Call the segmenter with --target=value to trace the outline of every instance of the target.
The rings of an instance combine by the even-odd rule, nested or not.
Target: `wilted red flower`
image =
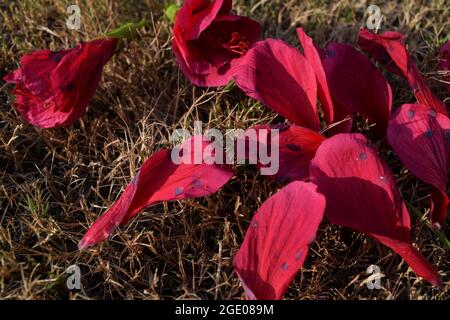
[[[104,65],[109,61],[115,51],[118,39],[114,38],[105,38],[79,44],[75,49],[57,51],[43,50],[24,55],[21,59],[21,67],[3,78],[8,82],[15,83],[15,88],[13,92],[15,96],[14,106],[30,124],[43,128],[50,128],[68,125],[80,118],[84,113],[88,105],[95,93],[101,77]]]
[[[233,66],[239,63],[241,57],[245,54],[252,44],[259,40],[261,31],[260,24],[249,18],[230,14],[233,0],[216,0],[212,2],[208,0],[186,0],[184,4],[175,17],[173,48],[176,58],[185,76],[194,84],[200,86],[224,86],[232,79],[232,72]]]
[[[443,79],[443,80],[447,82],[447,88],[449,92],[450,90],[450,41],[449,41],[441,48],[439,60],[440,58],[439,65],[440,69],[445,73]]]
[[[316,104],[317,100],[317,85],[316,76],[312,67],[300,51],[280,40],[266,39],[255,44],[249,51],[240,65],[236,68],[235,75],[236,84],[249,96],[259,101],[295,124],[317,131],[321,128]]]
[[[407,51],[404,42],[404,37],[401,33],[389,31],[379,34],[375,34],[366,29],[361,29],[359,35],[359,46],[366,52],[373,56],[375,60],[379,61],[385,65],[388,70],[406,79],[409,83],[419,103],[430,106],[437,112],[447,115],[447,109],[444,103],[430,90],[413,60]]]
[[[307,256],[310,244],[315,240],[318,227],[323,217],[325,206],[325,197],[316,191],[316,186],[310,183],[302,182],[292,182],[264,202],[252,220],[242,245],[234,260],[234,266],[248,299],[281,299],[290,283],[303,264]]]
[[[310,168],[311,182],[318,186],[317,191],[323,194],[326,198],[326,205],[325,216],[331,223],[347,227],[366,234],[386,245],[402,257],[417,274],[435,286],[441,286],[440,278],[432,266],[418,251],[411,243],[410,228],[410,217],[395,180],[386,162],[379,157],[376,149],[362,134],[339,134],[324,141],[317,150],[315,157],[311,162]]]
[[[437,227],[443,224],[448,213],[448,205],[449,201],[446,188],[448,172],[450,168],[450,121],[447,116],[437,113],[428,106],[423,105],[405,104],[394,112],[389,124],[387,137],[390,144],[406,167],[416,176],[433,187],[431,194],[432,203],[431,222]]]
[[[106,239],[118,226],[127,222],[145,208],[163,201],[169,201],[206,196],[215,192],[232,178],[233,174],[231,170],[225,166],[194,163],[194,153],[198,152],[200,159],[204,159],[207,148],[211,143],[201,136],[194,136],[179,147],[177,152],[182,154],[183,163],[176,165],[171,157],[171,150],[165,149],[155,153],[144,164],[120,197],[89,229],[79,244],[79,249],[84,249]],[[195,150],[194,141],[198,142],[203,149]]]

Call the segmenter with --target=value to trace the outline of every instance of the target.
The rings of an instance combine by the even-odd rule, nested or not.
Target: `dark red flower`
[[[416,176],[433,187],[432,193],[432,203],[431,222],[437,226],[442,225],[445,221],[448,211],[448,205],[449,201],[446,187],[447,183],[448,171],[450,168],[450,121],[447,116],[437,113],[428,106],[422,105],[406,104],[395,111],[389,124],[387,137],[390,144],[406,167]]]
[[[215,192],[232,178],[233,174],[227,167],[213,164],[209,165],[204,163],[194,164],[195,157],[199,156],[199,160],[206,160],[208,156],[213,156],[213,149],[208,148],[211,144],[201,136],[195,136],[176,149],[182,160],[181,164],[175,164],[171,157],[172,151],[167,149],[157,152],[146,161],[120,197],[89,229],[79,244],[80,249],[86,248],[106,239],[119,225],[124,224],[145,208],[163,201],[169,201],[206,196]],[[202,150],[196,150],[195,145],[198,142]]]
[[[295,275],[302,266],[307,256],[310,244],[315,240],[318,227],[323,217],[325,205],[325,198],[316,191],[316,186],[310,183],[300,182],[293,182],[265,201],[253,218],[245,236],[244,241],[234,260],[234,266],[247,296],[250,300],[261,299],[268,300],[281,299]]]
[[[411,243],[410,230],[410,217],[399,191],[394,178],[386,162],[379,157],[376,149],[362,134],[339,134],[324,141],[317,150],[315,158],[311,162],[310,168],[311,182],[318,186],[317,191],[323,194],[326,198],[325,216],[331,223],[347,227],[366,234],[384,244],[400,255],[411,267],[416,273],[435,286],[440,286],[441,282],[439,276],[431,265],[418,251]]]
[[[30,124],[43,128],[52,128],[71,124],[82,116],[95,93],[101,77],[104,65],[109,61],[115,51],[118,39],[114,38],[105,38],[79,44],[75,49],[54,52],[47,50],[43,50],[24,55],[21,59],[21,67],[4,78],[7,82],[15,83],[15,88],[13,92],[15,96],[14,106]]]
[[[344,119],[352,113],[359,113],[368,118],[373,122],[377,124],[376,128],[379,134],[384,134],[389,120],[392,104],[392,94],[390,86],[382,74],[367,57],[355,50],[351,45],[335,43],[330,43],[322,54],[322,61],[331,94],[334,101],[336,116],[335,121],[339,121]],[[347,127],[352,124],[347,121]]]
[[[450,90],[450,40],[441,48],[439,60],[440,58],[439,64],[440,70],[444,72],[443,80],[447,82],[447,88],[449,92]]]
[[[379,34],[375,34],[370,31],[365,29],[361,29],[359,35],[359,46],[366,52],[373,56],[374,59],[386,65],[388,70],[406,79],[409,83],[419,103],[430,106],[437,112],[447,115],[447,109],[444,103],[430,90],[413,60],[407,51],[404,42],[404,37],[401,33],[389,31]]]
[[[249,96],[259,101],[287,119],[298,125],[318,131],[320,127],[316,104],[317,100],[317,85],[316,76],[312,67],[300,51],[280,40],[268,39],[259,42],[251,48],[240,65],[235,69],[235,79],[238,86]]]
[[[252,19],[230,14],[233,0],[186,0],[184,4],[175,17],[173,48],[176,58],[185,76],[194,84],[200,86],[224,86],[231,80],[233,67],[241,60],[252,44],[259,40],[261,31],[260,25]]]

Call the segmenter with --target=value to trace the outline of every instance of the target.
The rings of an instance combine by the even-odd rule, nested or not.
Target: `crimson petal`
[[[285,124],[279,125],[259,125],[253,127],[246,132],[242,138],[246,138],[246,143],[250,144],[252,140],[256,140],[259,146],[265,145],[268,151],[278,149],[278,171],[274,176],[279,182],[286,183],[299,180],[309,180],[309,164],[319,146],[326,138],[322,135],[310,129],[293,125]],[[247,159],[252,158],[257,160],[258,154],[246,154]],[[278,130],[278,140],[273,139],[273,130]],[[265,168],[274,164],[266,164],[259,162],[259,167]],[[275,155],[273,155],[272,160],[275,161]],[[252,135],[253,131],[256,134]]]
[[[448,172],[450,165],[450,122],[449,118],[441,114],[437,113],[429,107],[424,105],[406,104],[401,107],[394,112],[389,124],[387,137],[390,144],[406,167],[416,176],[427,183],[433,186],[432,197],[433,209],[431,215],[431,223],[443,224],[447,215],[448,201],[449,203],[446,187]]]
[[[327,47],[322,61],[329,87],[333,98],[341,106],[352,112],[358,112],[365,116],[377,124],[377,129],[379,133],[384,133],[386,129],[390,114],[392,102],[392,94],[391,89],[387,81],[379,70],[371,63],[369,59],[357,51],[351,46],[347,44],[330,43]]]
[[[401,33],[389,31],[379,34],[375,34],[366,29],[361,29],[359,35],[359,45],[361,49],[370,54],[377,60],[385,64],[388,70],[401,76],[407,80],[412,88],[417,99],[420,104],[428,105],[438,112],[447,115],[447,109],[444,103],[436,96],[432,92],[427,85],[420,72],[406,48],[404,42],[404,37]]]
[[[306,34],[302,28],[298,28],[297,33],[303,49],[305,57],[311,65],[315,73],[317,81],[318,97],[321,103],[325,118],[326,123],[331,123],[334,117],[333,104],[327,81],[324,69],[322,63],[320,55],[314,44],[312,39]]]
[[[320,194],[316,192],[316,186],[303,182],[293,182],[265,201],[253,218],[242,245],[234,260],[235,270],[239,277],[248,299],[281,299],[298,270],[302,267],[309,250],[309,245],[314,241],[318,227],[322,219],[325,206],[325,198]]]
[[[379,157],[376,149],[360,134],[340,134],[324,141],[318,149],[310,167],[311,181],[318,185],[318,192],[324,194],[327,200],[325,214],[331,223],[354,229],[376,239],[390,248],[404,258],[416,273],[435,286],[440,286],[441,282],[438,275],[428,261],[411,245],[410,232],[410,218],[393,176],[387,164]]]
[[[316,77],[310,64],[299,51],[280,40],[268,39],[256,43],[246,54],[243,61],[235,69],[235,79],[238,86],[249,96],[259,101],[294,123],[315,130],[319,130],[320,125],[316,107],[317,93]]]
[[[103,214],[89,229],[79,244],[80,249],[86,248],[106,239],[119,225],[125,223],[145,208],[163,201],[169,201],[206,196],[214,193],[232,178],[233,174],[227,167],[211,164],[194,164],[193,159],[196,148],[187,148],[191,144],[196,144],[195,139],[201,139],[200,146],[203,154],[210,144],[200,136],[196,136],[183,144],[176,153],[185,153],[180,156],[183,163],[175,164],[171,158],[172,151],[167,149],[157,152],[144,163],[138,173],[127,187],[121,196],[108,211]]]

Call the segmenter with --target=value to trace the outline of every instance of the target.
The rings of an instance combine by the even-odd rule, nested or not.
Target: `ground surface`
[[[69,128],[41,131],[23,122],[11,105],[11,88],[0,81],[0,239],[0,299],[28,298],[47,299],[64,298],[87,299],[220,299],[243,298],[243,291],[231,265],[252,215],[262,202],[279,187],[250,167],[237,167],[237,176],[217,194],[208,198],[161,205],[147,209],[108,241],[83,252],[77,251],[77,244],[86,230],[117,198],[142,162],[157,149],[169,145],[168,138],[173,129],[182,126],[190,129],[197,118],[215,128],[247,128],[276,118],[268,109],[244,97],[238,89],[206,90],[193,87],[180,73],[171,53],[171,25],[163,14],[166,0],[79,1],[82,18],[81,31],[70,31],[65,26],[67,1],[4,0],[0,4],[0,76],[15,69],[22,53],[43,48],[56,50],[76,45],[79,40],[89,40],[125,22],[147,18],[152,23],[141,35],[141,39],[131,43],[107,65],[101,84],[85,116]],[[305,265],[286,294],[287,299],[448,299],[450,295],[450,256],[423,218],[414,219],[412,235],[414,242],[439,271],[445,284],[444,290],[436,290],[419,280],[403,260],[386,248],[363,235],[323,223]],[[235,8],[239,14],[250,15],[262,23],[265,37],[279,37],[296,46],[295,27],[302,25],[320,46],[329,41],[343,41],[355,44],[358,30],[365,23],[367,3],[363,1],[311,1],[289,0],[259,1],[239,1]],[[379,2],[384,16],[382,29],[398,29],[407,34],[409,47],[422,71],[429,75],[429,83],[442,99],[449,98],[436,76],[437,49],[450,37],[448,1],[429,1]],[[393,167],[405,200],[423,214],[428,211],[427,187],[405,170],[392,152],[382,148],[382,153]],[[81,266],[83,290],[77,293],[67,290],[65,269],[72,264]],[[403,80],[387,75],[394,89],[395,107],[414,99]],[[383,289],[370,291],[365,284],[366,268],[372,264],[378,265],[385,276],[381,282]]]

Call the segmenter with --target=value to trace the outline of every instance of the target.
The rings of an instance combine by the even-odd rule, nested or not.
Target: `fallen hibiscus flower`
[[[104,66],[114,55],[121,38],[130,36],[137,28],[142,26],[144,22],[135,24],[130,23],[111,32],[111,36],[79,44],[76,48],[58,51],[42,50],[26,54],[21,58],[20,68],[5,76],[4,80],[15,85],[13,92],[15,97],[14,106],[26,121],[35,126],[43,128],[51,128],[69,125],[80,118],[85,112],[87,107],[94,95],[99,84]]]
[[[232,0],[217,0],[212,2],[208,0],[186,0],[176,15],[174,27],[173,51],[182,71],[191,82],[199,86],[210,86],[214,87],[226,85],[232,78],[234,67],[240,63],[252,44],[259,40],[261,31],[260,25],[252,19],[231,14]]]

